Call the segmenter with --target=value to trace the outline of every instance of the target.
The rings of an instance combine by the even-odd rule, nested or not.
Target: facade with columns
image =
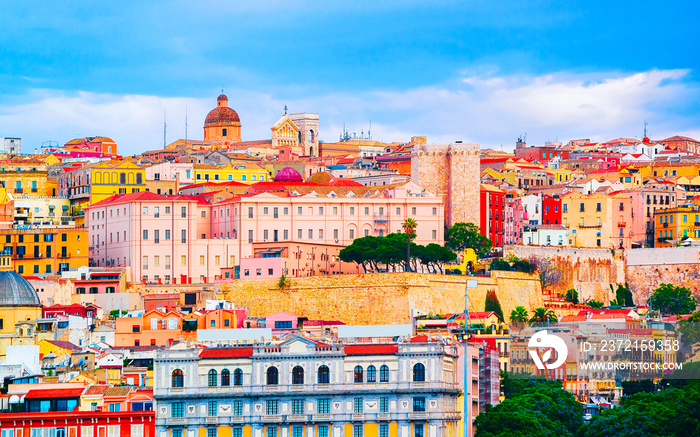
[[[154,397],[157,401],[156,437],[457,437],[460,433],[459,370],[456,347],[441,340],[388,343],[325,343],[296,336],[275,345],[259,344],[243,347],[233,347],[160,351],[156,354]]]

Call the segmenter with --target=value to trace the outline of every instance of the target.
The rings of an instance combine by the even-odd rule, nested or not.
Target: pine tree
[[[501,306],[497,296],[495,290],[491,289],[487,293],[485,301],[485,311],[487,312],[492,311],[496,313],[502,322],[504,318]]]

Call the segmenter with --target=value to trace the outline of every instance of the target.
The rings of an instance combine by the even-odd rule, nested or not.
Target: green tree
[[[370,236],[363,237],[355,239],[352,244],[342,249],[339,253],[340,260],[344,262],[353,262],[362,265],[365,274],[368,270],[368,268],[377,270],[376,259],[376,254],[378,246],[378,237]]]
[[[468,248],[472,248],[479,257],[483,257],[490,253],[493,246],[492,241],[480,234],[480,230],[478,226],[472,223],[457,222],[448,229],[446,236],[446,246],[456,252],[461,252]]]
[[[672,315],[687,314],[695,311],[697,306],[697,300],[686,287],[678,287],[671,284],[662,283],[653,293],[649,300],[649,304],[650,308],[663,314],[668,315]]]
[[[612,284],[610,284],[610,289],[616,296],[615,300],[610,302],[611,305],[630,307],[634,306],[633,296],[630,289],[628,284],[626,283],[623,285],[618,283],[616,289],[614,289]]]
[[[700,341],[700,311],[695,311],[689,318],[679,321],[677,330],[681,335],[681,340],[684,345],[688,347]]]
[[[558,319],[556,315],[553,310],[545,308],[539,307],[534,310],[533,315],[530,319],[530,323],[539,325],[551,323],[557,323]]]
[[[515,324],[520,326],[528,322],[529,318],[528,312],[524,306],[516,306],[516,308],[511,311],[510,318],[511,323]]]
[[[500,258],[495,258],[491,263],[489,267],[489,270],[494,271],[512,271],[512,268],[510,264],[505,260]]]
[[[519,272],[526,273],[530,274],[536,272],[536,267],[531,263],[527,260],[517,259],[512,264],[512,269]]]
[[[504,321],[503,311],[502,310],[501,305],[497,296],[495,290],[491,289],[487,291],[487,294],[485,300],[485,312],[493,311],[497,314],[501,321]]]
[[[457,256],[452,250],[434,243],[431,243],[426,246],[417,245],[416,249],[420,258],[421,264],[427,266],[429,271],[443,273],[443,266],[446,262],[450,262],[455,260]]]
[[[605,305],[601,302],[597,301],[593,299],[589,299],[591,300],[586,301],[586,305],[590,306],[593,309],[600,309]]]
[[[567,290],[565,297],[566,302],[570,302],[575,305],[579,303],[578,291],[572,288],[572,289]]]
[[[544,289],[559,282],[561,278],[561,272],[558,267],[554,264],[550,258],[543,258],[531,257],[529,260],[536,268],[539,273],[539,277],[541,286]]]

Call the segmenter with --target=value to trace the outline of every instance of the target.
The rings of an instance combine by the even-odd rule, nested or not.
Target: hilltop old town
[[[123,156],[111,132],[28,147],[18,138],[5,137],[0,145],[0,422],[1,437],[435,437],[496,436],[495,427],[512,427],[513,435],[619,435],[594,433],[610,417],[621,424],[627,396],[673,386],[675,390],[654,400],[692,398],[689,386],[700,360],[697,297],[700,292],[700,140],[681,136],[650,138],[645,127],[601,142],[580,138],[534,145],[513,137],[513,147],[496,150],[461,141],[437,145],[424,135],[379,142],[370,135],[319,131],[321,113],[280,111],[268,137],[246,141],[246,118],[222,92],[203,121],[203,139],[180,139],[137,155]],[[675,420],[672,413],[641,413],[637,420]],[[553,427],[552,434],[516,434],[534,425]]]

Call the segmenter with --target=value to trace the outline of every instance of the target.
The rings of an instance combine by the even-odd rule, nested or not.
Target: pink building
[[[654,212],[658,209],[674,208],[681,204],[683,199],[679,199],[676,192],[658,188],[643,187],[639,188],[625,190],[621,192],[631,197],[632,203],[632,226],[631,235],[632,247],[654,247]]]
[[[197,196],[165,196],[149,192],[116,195],[86,207],[91,263],[98,266],[127,266],[128,280],[156,283],[209,283],[224,278],[246,258],[254,258],[254,249],[266,244],[269,250],[284,246],[288,250],[305,244],[309,250],[301,253],[287,253],[287,271],[290,276],[294,264],[298,264],[301,273],[295,272],[295,276],[341,271],[336,254],[356,238],[370,235],[384,236],[394,232],[402,232],[403,221],[410,216],[418,222],[415,242],[419,244],[444,243],[444,208],[440,199],[411,182],[384,188],[368,187],[349,181],[339,185],[325,185],[286,180],[260,183],[251,186],[251,193],[211,204]],[[278,277],[279,273],[274,271],[277,261],[255,260],[254,272]],[[303,271],[301,265],[304,255],[308,258]],[[352,270],[352,266],[343,265],[342,270]]]
[[[524,223],[527,223],[527,216],[522,205],[520,197],[508,197],[512,193],[508,193],[506,198],[504,232],[504,245],[515,245],[522,241],[522,235]]]

